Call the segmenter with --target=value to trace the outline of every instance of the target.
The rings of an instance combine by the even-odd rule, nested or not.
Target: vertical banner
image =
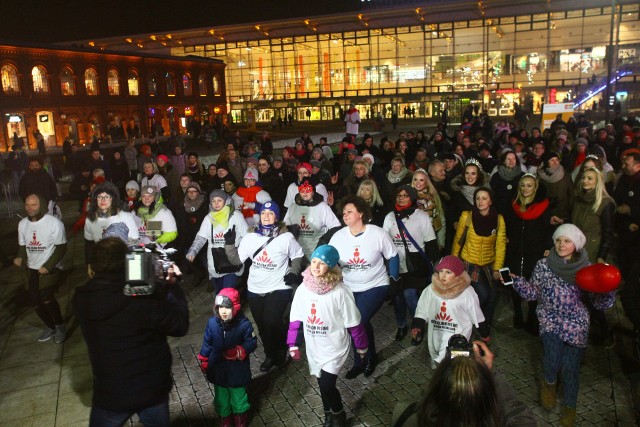
[[[323,56],[323,85],[324,95],[326,96],[330,96],[330,74],[329,53],[324,51]]]
[[[265,99],[264,83],[263,78],[263,61],[262,57],[258,57],[258,76],[259,84],[258,82],[259,88],[259,99]]]
[[[301,96],[304,96],[306,92],[305,84],[306,82],[304,77],[303,64],[303,56],[299,54],[298,61],[299,70],[300,82],[300,87],[299,92]]]
[[[556,118],[557,114],[561,114],[563,121],[567,122],[574,113],[573,107],[573,103],[558,103],[554,104],[544,104],[542,114],[542,121],[543,129],[547,129],[550,128],[551,124]]]

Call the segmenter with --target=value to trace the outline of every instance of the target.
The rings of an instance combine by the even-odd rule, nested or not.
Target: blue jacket
[[[225,324],[216,316],[212,316],[208,321],[203,340],[200,355],[208,358],[207,380],[213,384],[225,387],[240,387],[245,386],[251,381],[251,374],[249,356],[257,347],[257,340],[251,323],[241,312],[231,323]],[[245,360],[239,360],[229,361],[224,358],[223,352],[239,345],[245,348],[246,354]]]

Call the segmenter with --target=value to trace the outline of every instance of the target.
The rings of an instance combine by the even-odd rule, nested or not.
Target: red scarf
[[[520,219],[525,220],[532,220],[540,217],[549,206],[549,199],[545,199],[540,202],[528,205],[523,213],[520,209],[521,208],[516,199],[512,202],[512,207],[515,213]]]
[[[257,201],[256,198],[257,193],[261,191],[263,187],[257,186],[251,187],[240,187],[235,191],[239,196],[243,198],[243,202],[250,202],[254,203]],[[257,212],[253,209],[249,209],[245,208],[240,210],[245,218],[251,218]]]
[[[400,212],[413,207],[413,204],[410,204],[406,206],[403,207],[399,206],[396,202],[395,206],[395,210],[396,212]]]

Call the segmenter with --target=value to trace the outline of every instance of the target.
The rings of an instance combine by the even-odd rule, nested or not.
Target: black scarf
[[[571,260],[567,261],[558,255],[554,246],[551,250],[547,258],[547,262],[551,271],[562,279],[569,283],[575,283],[575,277],[577,272],[584,267],[588,266],[590,264],[586,250],[583,247],[578,253],[578,258],[575,260]]]
[[[472,220],[473,228],[475,232],[478,236],[489,236],[495,233],[497,229],[498,221],[498,215],[497,211],[495,207],[491,206],[487,215],[482,215],[475,205],[472,209]]]

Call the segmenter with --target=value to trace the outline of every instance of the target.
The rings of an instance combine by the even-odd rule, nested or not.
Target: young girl
[[[352,292],[343,285],[341,271],[337,266],[339,255],[337,249],[329,245],[321,245],[311,254],[311,265],[302,273],[304,285],[299,287],[294,297],[291,308],[289,331],[287,341],[292,359],[297,362],[302,357],[298,346],[300,339],[299,333],[303,323],[307,357],[311,374],[317,377],[325,414],[325,425],[345,426],[346,418],[340,394],[336,386],[337,375],[347,359],[350,349],[349,333],[353,339],[359,355],[363,356],[367,353],[368,341],[364,326],[360,322],[360,314],[356,306]]]
[[[475,291],[470,285],[471,280],[465,269],[464,263],[456,256],[449,255],[441,259],[435,268],[431,283],[422,293],[419,299],[411,331],[414,345],[419,344],[422,340],[425,323],[428,323],[429,340],[428,345],[433,369],[445,356],[449,338],[455,334],[462,334],[469,340],[474,324],[477,328],[484,320],[484,316],[480,308],[478,297]]]
[[[251,374],[249,356],[257,347],[257,340],[251,323],[241,311],[239,292],[232,288],[223,288],[215,297],[214,314],[208,321],[198,359],[202,370],[206,375],[208,381],[214,384],[214,404],[216,411],[221,418],[223,427],[242,427],[247,426],[247,412],[250,407],[245,387],[251,381]]]
[[[526,300],[538,300],[537,313],[540,324],[540,335],[543,345],[543,366],[544,378],[541,389],[541,403],[547,409],[551,409],[556,405],[557,374],[561,373],[564,385],[564,406],[560,422],[561,426],[571,426],[575,424],[580,364],[586,347],[590,324],[589,313],[584,301],[586,298],[597,309],[604,310],[612,307],[615,301],[615,291],[597,294],[581,291],[575,284],[576,272],[590,264],[585,248],[586,238],[579,228],[572,224],[564,224],[557,228],[553,235],[554,246],[547,257],[538,260],[529,281],[522,277],[515,277],[513,285],[516,291]]]

